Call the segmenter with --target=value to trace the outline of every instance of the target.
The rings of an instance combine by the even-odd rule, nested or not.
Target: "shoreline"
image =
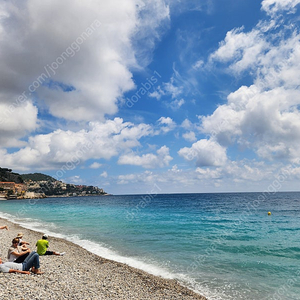
[[[0,273],[0,281],[3,288],[0,291],[0,295],[3,300],[22,297],[19,299],[32,299],[36,297],[40,299],[157,299],[193,299],[206,300],[206,298],[182,285],[173,279],[167,279],[150,274],[142,270],[111,260],[103,258],[87,250],[76,244],[58,237],[49,236],[49,250],[60,252],[66,252],[65,256],[41,256],[40,259],[41,270],[46,273],[40,275],[8,274]],[[36,251],[35,242],[40,239],[43,233],[27,229],[19,225],[2,218],[0,218],[0,225],[6,225],[10,228],[8,231],[4,229],[0,230],[1,243],[0,248],[1,258],[7,262],[7,251],[11,244],[11,240],[21,231],[24,235],[23,240],[30,242],[29,249]]]

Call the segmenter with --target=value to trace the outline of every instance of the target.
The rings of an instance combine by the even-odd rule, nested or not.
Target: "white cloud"
[[[156,98],[157,100],[161,100],[160,99],[163,93],[161,91],[159,86],[157,89],[157,90],[151,93],[149,93],[149,97]]]
[[[97,159],[103,158],[108,159],[132,148],[140,145],[139,139],[145,136],[153,135],[153,129],[148,124],[141,124],[135,125],[129,122],[125,122],[120,118],[115,118],[114,120],[110,120],[103,123],[96,122],[90,123],[89,130],[81,130],[76,132],[70,131],[57,130],[51,133],[38,135],[30,138],[27,146],[14,153],[8,153],[3,151],[0,156],[0,165],[10,166],[12,168],[20,169],[20,166],[27,168],[33,167],[37,169],[64,169],[71,170],[85,161],[92,158]]]
[[[100,168],[102,165],[102,164],[95,162],[93,163],[89,166],[89,168],[96,169]]]
[[[6,1],[1,3],[1,9],[0,30],[1,34],[0,43],[1,50],[0,57],[0,104],[7,105],[25,92],[28,98],[34,93],[35,105],[38,109],[47,109],[53,116],[69,120],[83,121],[97,120],[103,121],[105,115],[117,113],[118,107],[118,102],[123,93],[134,88],[134,84],[130,68],[144,64],[148,54],[154,45],[154,41],[160,38],[159,28],[163,21],[169,21],[169,9],[162,0],[149,1],[123,0],[102,1],[88,0],[83,4],[79,1],[67,0],[63,2],[56,0],[46,0],[42,3],[36,0],[25,0],[21,2]],[[139,41],[143,42],[143,52],[139,46]]]
[[[169,154],[169,148],[165,146],[162,146],[161,148],[157,150],[157,154],[145,154],[141,156],[136,155],[132,154],[121,155],[118,161],[119,164],[127,164],[132,165],[141,166],[144,168],[152,168],[163,167],[168,166],[170,161],[173,159]]]
[[[192,128],[192,124],[190,120],[186,119],[182,122],[181,127],[182,127],[187,130],[191,128]]]
[[[144,136],[154,134],[151,126],[144,124],[134,125],[117,118],[113,120],[105,122],[105,116],[115,114],[118,109],[119,98],[126,92],[134,88],[131,69],[146,65],[149,60],[149,54],[156,40],[160,39],[162,23],[167,26],[169,19],[169,9],[163,0],[146,1],[132,0],[114,0],[106,2],[94,0],[88,0],[84,2],[67,0],[63,2],[56,0],[46,0],[42,3],[36,0],[25,0],[21,2],[7,1],[0,3],[0,141],[1,147],[20,147],[14,152],[0,149],[0,165],[19,170],[42,169],[72,170],[87,159],[110,158],[139,145],[139,139]],[[64,120],[80,121],[81,130],[60,130],[58,124],[63,123],[67,129],[69,123]],[[51,133],[48,127],[45,134],[35,134],[40,124],[45,125],[50,118],[53,125]],[[45,112],[51,116],[43,120]],[[87,125],[84,121],[94,121]],[[92,168],[99,167],[95,163]]]
[[[201,129],[203,133],[207,133],[211,136],[216,137],[217,141],[222,145],[227,146],[231,144],[234,140],[237,135],[241,134],[241,129],[238,127],[241,123],[241,119],[243,116],[243,112],[244,111],[240,112],[238,107],[236,112],[235,105],[222,105],[215,110],[212,115],[205,117],[201,117],[202,123]]]
[[[297,89],[298,83],[296,78],[296,74],[298,74],[300,68],[300,64],[299,60],[300,56],[299,45],[299,39],[300,35],[292,29],[288,38],[282,40],[278,45],[270,46],[268,53],[262,53],[259,58],[260,62],[259,67],[257,71],[257,77],[255,81],[255,85],[262,89],[269,89],[278,87],[283,86],[289,89]]]
[[[178,154],[184,158],[189,161],[195,160],[197,166],[219,166],[223,165],[227,162],[226,149],[213,140],[202,139],[193,144],[191,148],[185,147],[178,151]]]
[[[174,122],[170,117],[162,117],[157,121],[161,124],[165,124],[171,126],[173,126]]]
[[[150,94],[150,97],[157,98],[155,99],[160,100],[162,96],[168,96],[177,101],[176,99],[183,93],[185,85],[188,83],[184,81],[179,73],[175,68],[173,65],[173,70],[174,72],[169,82],[165,82],[161,85],[157,87],[155,91]]]
[[[225,165],[215,168],[203,168],[199,167],[196,169],[197,177],[201,180],[205,180],[212,181],[217,180],[219,184],[223,183],[223,185],[228,181],[244,183],[250,184],[254,182],[261,182],[259,181],[271,182],[276,179],[276,177],[281,171],[280,167],[276,166],[268,166],[263,163],[258,163],[254,161],[242,160],[238,162],[230,161]]]
[[[107,178],[108,177],[108,173],[105,171],[103,171],[100,176],[104,178]]]
[[[269,14],[273,14],[278,12],[283,11],[295,12],[295,8],[300,2],[300,0],[263,0],[261,6],[262,4],[262,9],[266,11]]]
[[[164,0],[153,0],[141,1],[139,0],[135,1],[131,1],[137,6],[138,10],[137,12],[138,18],[137,28],[135,32],[134,40],[136,55],[139,59],[140,64],[143,66],[148,65],[152,58],[151,53],[148,49],[153,49],[156,41],[160,39],[160,34],[164,33],[164,31],[169,27],[170,13],[169,7]]]
[[[164,83],[164,90],[166,94],[170,94],[173,99],[180,95],[182,92],[182,87],[181,87],[174,83],[178,80],[175,80],[174,75],[170,80],[170,82]]]
[[[169,117],[162,117],[158,120],[158,124],[162,126],[161,127],[160,130],[165,133],[166,133],[173,130],[176,126],[176,123]]]
[[[204,61],[203,60],[199,60],[191,67],[196,70],[201,69],[204,65]]]
[[[243,28],[239,28],[227,32],[226,36],[223,42],[220,43],[220,47],[214,53],[210,55],[210,62],[219,61],[224,62],[233,61],[230,67],[231,70],[238,73],[250,67],[254,67],[259,61],[259,57],[266,48],[268,44],[262,37],[260,31],[255,29],[247,33],[242,32]]]
[[[218,179],[222,177],[222,169],[220,168],[213,169],[207,168],[202,168],[198,167],[195,172],[197,173],[197,177],[202,180],[205,180]]]
[[[228,96],[228,104],[220,106],[212,115],[202,119],[202,131],[213,135],[219,143],[227,147],[234,142],[238,142],[239,144],[250,148],[254,151],[262,158],[271,160],[276,158],[279,159],[286,159],[293,161],[300,157],[298,150],[300,146],[300,114],[296,107],[300,102],[300,92],[296,90],[287,90],[283,88],[278,88],[265,92],[261,92],[254,86],[248,87],[243,87]]]
[[[174,110],[176,110],[180,109],[180,108],[185,102],[185,100],[183,99],[177,100],[177,99],[173,101],[172,101],[169,106]]]
[[[76,175],[75,176],[69,177],[68,176],[67,181],[73,184],[78,184],[76,185],[81,184],[83,183],[83,182],[82,178],[80,176]]]
[[[36,107],[29,101],[25,101],[25,102],[18,105],[9,105],[5,103],[0,103],[0,142],[1,146],[12,147],[22,146],[24,143],[17,140],[23,136],[27,133],[35,130],[38,126],[37,116],[38,112]]]
[[[132,183],[137,181],[141,178],[140,175],[141,174],[129,174],[125,175],[119,175],[118,178],[118,184],[125,184]]]
[[[188,140],[189,141],[194,142],[196,139],[196,132],[201,132],[201,129],[198,123],[192,123],[190,120],[186,119],[182,122],[181,127],[187,131],[182,135],[184,139]],[[205,117],[202,116],[199,116],[200,121],[201,120]]]
[[[177,186],[183,187],[199,185],[211,189],[251,191],[255,190],[262,191],[266,190],[275,191],[289,189],[293,185],[298,188],[300,155],[298,150],[300,146],[300,95],[298,75],[300,71],[300,36],[295,25],[275,17],[272,13],[286,11],[291,14],[300,1],[270,1],[264,0],[262,4],[264,10],[272,16],[269,20],[259,22],[250,32],[245,32],[243,28],[234,29],[228,32],[224,40],[219,47],[209,58],[209,67],[217,67],[221,66],[220,73],[226,70],[235,76],[239,81],[239,75],[247,75],[247,82],[253,78],[252,84],[242,86],[228,95],[226,104],[221,105],[210,115],[200,118],[201,124],[200,131],[210,136],[208,140],[203,139],[194,143],[191,147],[186,147],[179,150],[178,154],[188,161],[196,161],[197,169],[181,170],[175,165],[165,173],[135,174],[127,181],[133,183],[138,181],[140,186],[149,182],[162,183],[175,192]],[[188,133],[196,131],[196,126],[186,119],[181,126],[186,129],[185,138],[194,138],[193,134]],[[160,95],[171,95],[178,91],[174,87],[184,86],[177,81],[171,80],[168,85],[173,88],[167,92],[164,85]],[[256,154],[255,159],[251,160],[244,159],[232,161],[239,147],[239,155],[243,156],[242,150],[247,149],[247,153]],[[203,67],[201,62],[193,67]],[[271,160],[272,164],[264,160]],[[231,157],[226,157],[229,152]]]
[[[291,162],[297,161],[300,157],[298,150],[300,146],[300,115],[299,111],[300,99],[299,84],[297,80],[300,69],[300,50],[299,34],[292,26],[284,26],[271,20],[270,26],[260,23],[250,33],[242,33],[242,29],[230,31],[218,50],[211,55],[211,61],[215,60],[229,63],[229,68],[235,72],[246,71],[253,75],[253,84],[248,87],[244,85],[227,96],[228,104],[220,105],[210,116],[202,117],[201,132],[208,134],[223,146],[228,147],[236,143],[243,148],[248,148],[256,153],[261,158],[269,160],[287,160]],[[297,2],[289,1],[264,1],[265,4],[274,4],[276,8],[294,6]]]
[[[182,135],[185,140],[192,142],[196,141],[196,136],[194,132],[192,131],[185,133]]]
[[[212,168],[208,167],[199,167],[195,169],[180,169],[177,165],[173,165],[171,168],[164,172],[153,172],[147,171],[140,173],[122,175],[117,177],[118,184],[122,185],[122,191],[126,190],[128,185],[128,192],[139,192],[152,189],[154,185],[160,193],[170,193],[186,191],[192,192],[233,191],[254,191],[270,193],[286,190],[291,185],[297,188],[300,177],[300,168],[296,165],[290,165],[284,166],[278,163],[270,164],[247,160],[241,160],[236,162],[229,161],[225,164],[221,166]]]
[[[146,168],[166,168],[172,160],[167,145],[154,152],[151,148],[146,155],[132,152],[141,147],[144,137],[168,133],[178,127],[171,117],[160,117],[155,127],[143,123],[137,124],[128,123],[119,118],[105,121],[106,116],[117,113],[120,98],[128,91],[134,88],[131,70],[140,69],[150,63],[155,43],[168,25],[170,13],[165,1],[113,0],[108,2],[88,0],[83,4],[79,1],[44,0],[42,4],[36,0],[25,0],[21,2],[5,1],[0,2],[0,143],[2,147],[20,147],[17,151],[0,149],[0,165],[19,170],[31,169],[72,170],[90,160],[119,158],[119,163],[140,166]],[[242,86],[229,94],[226,103],[220,106],[210,115],[201,117],[201,133],[211,138],[197,141],[198,127],[186,119],[179,130],[185,129],[181,137],[195,144],[178,150],[178,154],[186,160],[196,162],[197,169],[182,170],[176,164],[164,173],[147,172],[118,176],[118,183],[166,184],[174,189],[194,185],[226,187],[229,182],[242,183],[252,188],[251,183],[259,184],[267,182],[282,170],[281,162],[295,163],[289,170],[290,177],[299,180],[300,114],[299,74],[300,70],[300,37],[297,27],[282,18],[281,12],[293,13],[300,0],[262,0],[262,9],[269,14],[270,20],[260,22],[248,33],[243,27],[229,31],[217,50],[209,58],[207,67],[201,59],[193,65],[194,73],[201,68],[205,72],[210,68],[221,66],[220,72],[226,71],[236,76],[237,82],[244,73],[248,82],[253,76],[253,82],[247,86]],[[169,98],[163,104],[174,109],[180,108],[184,103],[182,97],[195,83],[195,78],[184,79],[173,65],[173,74],[168,82],[162,83],[150,96],[159,99]],[[254,160],[230,161],[238,147],[255,153],[257,159],[270,160],[272,164],[259,163]],[[72,123],[72,130],[61,130],[58,125],[43,135],[42,126],[50,119],[51,124],[61,123],[67,128]],[[94,162],[89,168],[100,168],[101,164]],[[90,27],[95,20],[99,20],[98,26]],[[71,180],[81,182],[80,176],[76,176]],[[104,171],[99,177],[107,178],[108,174]],[[157,148],[157,142],[146,140]],[[43,120],[44,112],[51,115]],[[36,92],[27,89],[36,86]],[[174,132],[176,137],[180,137],[180,132]],[[90,35],[84,35],[89,29]]]

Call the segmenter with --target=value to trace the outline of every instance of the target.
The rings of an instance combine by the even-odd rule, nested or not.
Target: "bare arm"
[[[22,240],[21,245],[29,245],[29,243],[25,241],[23,241]]]
[[[25,251],[29,249],[26,244],[22,244],[22,245],[18,247],[21,247],[22,251]],[[29,243],[28,242],[28,244],[29,244]]]
[[[30,272],[28,271],[23,271],[11,269],[10,268],[9,273],[15,273],[28,274],[29,276]]]
[[[0,226],[0,229],[4,229],[9,230],[7,225],[3,225],[5,226]]]
[[[29,248],[25,251],[23,251],[19,253],[20,252],[15,251],[10,254],[12,254],[18,257],[22,256],[27,253],[30,253],[31,251]]]

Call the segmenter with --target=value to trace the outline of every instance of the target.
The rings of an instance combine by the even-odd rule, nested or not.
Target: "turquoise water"
[[[72,241],[97,254],[107,258],[116,260],[167,278],[176,278],[185,285],[212,299],[287,299],[291,300],[300,299],[300,268],[299,264],[300,252],[300,220],[299,215],[300,193],[226,193],[220,194],[137,195],[93,197],[55,198],[7,201],[0,201],[0,217],[7,218],[25,227]],[[268,210],[273,213],[268,217]]]

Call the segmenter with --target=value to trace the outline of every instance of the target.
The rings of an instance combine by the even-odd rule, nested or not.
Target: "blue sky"
[[[299,0],[242,0],[167,1],[159,0],[146,1],[136,0],[86,1],[26,0],[21,3],[13,1],[2,1],[0,7],[0,165],[20,173],[42,172],[68,183],[95,185],[112,194],[260,191],[270,192],[299,190],[300,168],[300,109],[299,77],[300,65]]]

